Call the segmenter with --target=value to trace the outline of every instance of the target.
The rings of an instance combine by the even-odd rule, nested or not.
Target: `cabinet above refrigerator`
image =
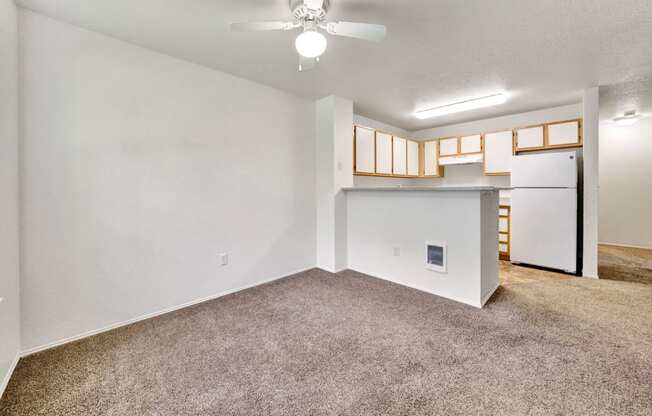
[[[511,184],[512,188],[576,188],[578,179],[578,170],[577,155],[575,151],[566,151],[568,152],[522,155],[514,156],[512,162],[512,171]]]

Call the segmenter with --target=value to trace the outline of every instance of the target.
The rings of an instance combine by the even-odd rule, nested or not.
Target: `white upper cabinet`
[[[516,149],[519,150],[543,148],[545,143],[544,140],[544,126],[534,126],[536,127],[531,127],[519,129],[516,130]]]
[[[460,138],[460,153],[463,154],[482,153],[482,135],[472,135],[470,136],[464,136]]]
[[[407,144],[407,176],[419,176],[419,143],[408,139]]]
[[[561,146],[578,145],[581,143],[580,124],[578,120],[573,120],[575,121],[547,124],[548,132],[548,146]]]
[[[438,158],[437,153],[438,141],[430,141],[423,144],[424,162],[424,176],[429,177],[437,177],[441,176],[441,169],[438,164]]]
[[[458,137],[453,138],[439,139],[439,152],[440,156],[454,156],[458,154]]]
[[[569,121],[548,123],[544,125],[525,128],[516,130],[516,152],[520,151],[535,150],[553,148],[574,147],[582,145],[581,130],[581,120],[571,120]]]
[[[484,171],[485,175],[507,175],[511,174],[511,167],[513,151],[513,132],[511,131],[505,131],[485,134],[484,141]]]
[[[484,163],[484,176],[511,175],[513,168],[513,155],[532,151],[537,152],[552,149],[582,147],[582,119],[580,118],[490,133],[442,138],[422,143],[360,126],[354,126],[354,175],[394,177],[444,177],[444,166],[478,163]]]
[[[376,132],[376,174],[392,174],[392,136],[386,133]]]
[[[399,137],[393,137],[393,175],[407,175],[407,140]]]
[[[354,125],[353,129],[354,149],[354,175],[393,177],[404,178],[408,177],[417,178],[423,175],[424,146],[420,142],[386,133],[370,128]],[[437,153],[438,147],[437,142],[432,142],[427,149],[432,152],[432,157],[428,159],[431,176],[439,176],[440,171],[443,175],[443,169],[439,169],[438,157]]]
[[[355,167],[354,172],[359,173],[366,173],[371,174],[375,173],[375,131],[367,128],[356,126],[355,129]]]

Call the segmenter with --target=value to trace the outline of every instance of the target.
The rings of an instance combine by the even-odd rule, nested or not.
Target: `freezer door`
[[[563,188],[575,188],[577,184],[578,173],[577,172],[577,156],[575,151],[565,152],[541,154],[534,154],[513,156],[511,179],[511,187],[517,187]]]
[[[514,189],[512,193],[512,233],[511,262],[521,263],[557,269],[573,273],[576,271],[577,213],[577,189]]]

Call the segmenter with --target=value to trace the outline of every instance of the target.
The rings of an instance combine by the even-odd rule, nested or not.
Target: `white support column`
[[[347,209],[346,194],[340,190],[344,187],[353,186],[353,172],[352,163],[353,157],[352,136],[353,114],[353,102],[333,95],[316,101],[316,183],[317,215],[317,266],[332,273],[348,268],[347,251],[347,238],[346,217]]]
[[[598,203],[599,181],[599,86],[584,90],[583,98],[583,158],[584,162],[583,169],[583,268],[582,274],[586,277],[598,278]]]

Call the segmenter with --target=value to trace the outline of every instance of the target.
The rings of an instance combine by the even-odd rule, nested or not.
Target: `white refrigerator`
[[[573,150],[555,153],[520,155],[513,157],[511,181],[512,190],[511,207],[512,216],[511,239],[511,262],[545,267],[575,273],[577,269],[578,173],[577,154]]]

